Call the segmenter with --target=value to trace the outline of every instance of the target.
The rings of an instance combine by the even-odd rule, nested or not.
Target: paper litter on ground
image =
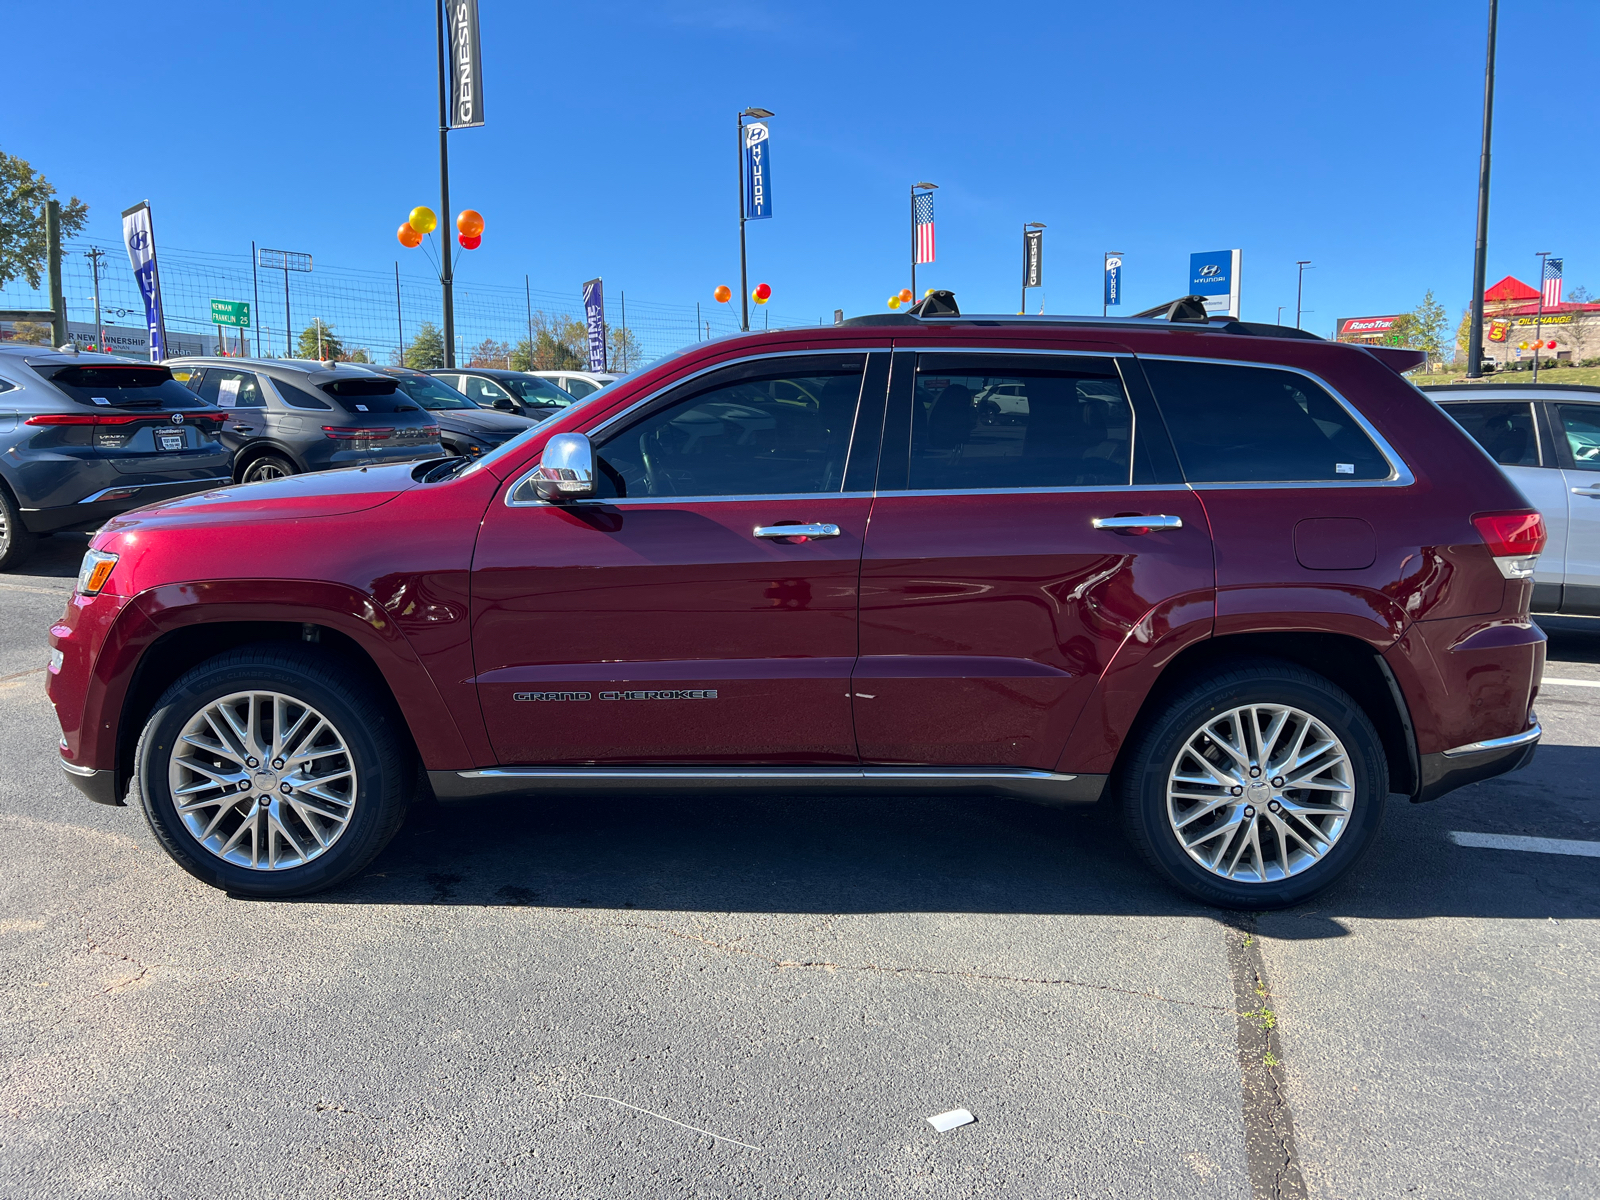
[[[959,1108],[950,1111],[926,1118],[936,1131],[941,1133],[971,1123],[975,1122],[975,1118],[967,1109]]]

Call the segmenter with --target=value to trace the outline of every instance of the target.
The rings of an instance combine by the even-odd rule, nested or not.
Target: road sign
[[[249,302],[211,299],[211,323],[247,329],[251,326]]]

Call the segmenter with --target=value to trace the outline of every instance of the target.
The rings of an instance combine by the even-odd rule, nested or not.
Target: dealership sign
[[[772,203],[770,171],[770,132],[764,122],[754,122],[744,127],[744,148],[746,200],[745,215],[748,220],[771,218]]]
[[[1336,337],[1341,340],[1358,337],[1368,339],[1381,337],[1391,332],[1400,315],[1371,316],[1339,319]]]
[[[1242,250],[1235,249],[1191,254],[1189,293],[1205,297],[1205,307],[1208,314],[1238,317],[1240,313],[1240,289],[1242,261]]]

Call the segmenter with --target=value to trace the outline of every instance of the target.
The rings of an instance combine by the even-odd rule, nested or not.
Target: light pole
[[[1021,293],[1021,309],[1018,315],[1025,315],[1026,309],[1026,293],[1034,276],[1032,269],[1032,263],[1029,256],[1029,234],[1033,231],[1041,231],[1048,227],[1044,223],[1034,222],[1028,222],[1023,224],[1024,240],[1024,252],[1023,279]],[[1034,286],[1042,286],[1042,264],[1040,283]]]
[[[448,156],[448,135],[450,128],[450,110],[444,4],[439,0],[433,0],[436,20],[438,63],[439,109],[439,136],[441,207],[438,220],[442,228],[450,219]],[[453,298],[453,266],[449,235],[440,231],[443,339],[447,368],[456,367]]]
[[[1486,284],[1486,269],[1491,137],[1497,22],[1497,0],[1489,0],[1489,15],[1479,180],[1473,291],[1470,302],[1470,317],[1467,349],[1469,356],[1466,378],[1481,379],[1484,311],[1483,296]]]
[[[1297,286],[1296,319],[1296,328],[1301,329],[1303,285],[1303,278],[1304,270],[1311,266],[1310,260],[1297,260],[1298,273]]]
[[[1539,293],[1538,308],[1536,318],[1536,337],[1534,349],[1533,382],[1537,383],[1538,379],[1540,356],[1540,350],[1542,346],[1542,316],[1544,304],[1544,278],[1547,260],[1551,252],[1536,252],[1536,256],[1541,259],[1541,266],[1538,276],[1540,286]]]
[[[939,185],[930,182],[922,181],[912,184],[910,190],[911,234],[911,281],[912,303],[917,304],[916,271],[918,256],[916,209],[916,202],[919,190],[928,191],[937,190]]]
[[[749,332],[749,294],[747,272],[746,234],[745,229],[747,219],[745,189],[744,142],[745,118],[760,120],[774,117],[774,112],[758,107],[748,107],[737,115],[736,149],[738,170],[741,301],[742,306],[741,331]]]

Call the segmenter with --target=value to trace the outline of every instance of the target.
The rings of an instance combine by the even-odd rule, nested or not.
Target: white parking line
[[[1465,847],[1523,851],[1527,852],[1600,858],[1600,842],[1484,833],[1450,831],[1447,837],[1456,844]]]
[[[1600,688],[1600,680],[1587,680],[1563,678],[1547,678],[1542,679],[1542,685],[1579,687]]]

